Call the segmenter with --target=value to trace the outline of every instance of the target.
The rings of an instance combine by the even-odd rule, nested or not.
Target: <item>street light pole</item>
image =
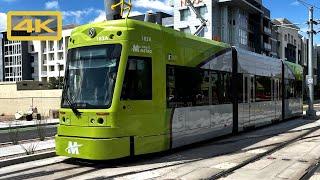
[[[315,119],[316,117],[316,112],[314,109],[314,86],[313,67],[313,36],[315,33],[313,25],[316,24],[317,24],[313,19],[313,6],[310,6],[309,9],[309,20],[308,25],[309,23],[309,29],[308,33],[309,37],[309,47],[308,66],[308,74],[306,78],[306,82],[308,87],[308,96],[309,94],[308,101],[308,109],[306,113],[307,117],[311,119]]]

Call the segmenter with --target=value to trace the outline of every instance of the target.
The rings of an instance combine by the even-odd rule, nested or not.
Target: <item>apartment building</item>
[[[148,13],[134,16],[131,16],[128,18],[143,21],[145,21],[146,17],[147,15],[148,17],[148,21],[153,23],[160,24],[166,27],[173,28],[173,16],[169,14],[162,12]]]
[[[6,32],[2,32],[2,37],[3,35],[2,42],[2,60],[0,65],[2,64],[1,68],[2,70],[3,81],[12,82],[20,81],[25,80],[33,80],[32,76],[31,67],[31,60],[30,56],[28,52],[28,42],[26,41],[11,41],[7,39],[7,34]],[[14,32],[17,34],[23,33],[21,32]],[[24,33],[23,35],[28,35]]]
[[[3,80],[3,67],[2,69],[3,65],[3,52],[2,54],[3,50],[3,46],[4,47],[2,43],[2,34],[0,34],[0,68],[1,66],[0,71],[0,82],[4,81]]]
[[[299,33],[300,28],[292,23],[292,22],[285,18],[279,18],[272,21],[274,28],[272,29],[276,29],[278,34],[278,50],[279,58],[295,63],[302,65],[304,68],[304,72],[307,73],[309,48],[308,47],[309,40],[301,35]],[[315,75],[318,68],[317,48],[316,47],[313,51],[313,68],[315,73]]]
[[[31,58],[37,63],[37,67],[35,67],[36,71],[38,72],[37,76],[39,81],[44,81],[49,82],[52,78],[64,77],[64,72],[66,63],[67,55],[67,46],[72,29],[76,26],[73,25],[63,27],[62,35],[62,39],[58,41],[35,41],[29,42],[29,53],[31,54]]]
[[[195,7],[202,16],[208,21],[208,25],[201,31],[199,35],[206,38],[224,42],[248,50],[261,54],[271,56],[272,51],[271,44],[271,34],[272,36],[271,28],[270,11],[262,5],[262,0],[194,0],[193,2]],[[196,16],[186,5],[186,0],[182,0],[180,1],[174,1],[174,28],[187,33],[194,33],[201,24],[200,20]]]
[[[296,63],[302,62],[302,46],[301,35],[297,32],[299,32],[300,28],[293,24],[288,19],[284,18],[277,18],[279,19],[274,19],[273,22],[276,27],[278,27],[279,39],[281,43],[280,44],[280,58],[291,62]]]
[[[64,77],[64,72],[67,56],[67,46],[71,32],[75,25],[69,25],[63,27],[62,35],[62,39],[58,41],[8,41],[6,32],[2,32],[1,46],[0,55],[0,81],[4,81],[15,82],[25,80],[48,81],[53,78]]]

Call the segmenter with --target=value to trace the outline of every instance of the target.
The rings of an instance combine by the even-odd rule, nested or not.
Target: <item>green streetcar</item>
[[[219,136],[237,132],[290,118],[302,114],[302,70],[301,66],[238,49],[226,44],[190,35],[152,23],[133,20],[127,18],[80,26],[75,29],[70,37],[66,73],[60,112],[60,122],[55,140],[57,154],[70,157],[95,160],[105,160],[163,151]]]

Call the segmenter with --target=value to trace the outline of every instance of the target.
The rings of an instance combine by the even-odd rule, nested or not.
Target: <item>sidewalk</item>
[[[50,149],[55,147],[55,143],[54,139],[50,139],[50,140],[43,141],[39,141],[27,143],[22,144],[14,145],[3,147],[0,148],[0,159],[4,158],[8,156],[21,155],[19,154],[26,155],[26,151],[38,151],[43,150]]]
[[[23,120],[17,120],[2,122],[0,122],[0,130],[5,130],[10,128],[11,127],[32,127],[37,125],[38,124],[55,125],[59,123],[59,119],[48,119],[46,120],[41,120],[39,121],[41,122],[36,122],[40,120],[36,120],[29,121]]]

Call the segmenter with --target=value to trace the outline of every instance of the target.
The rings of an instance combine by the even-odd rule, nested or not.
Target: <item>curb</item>
[[[38,154],[34,154],[21,157],[18,157],[10,159],[1,160],[0,163],[0,168],[17,164],[19,164],[32,161],[48,158],[56,156],[56,155],[55,151],[49,151],[47,152],[43,152]]]
[[[58,122],[53,122],[51,123],[41,124],[37,125],[39,124],[26,125],[22,125],[20,126],[21,125],[9,127],[8,125],[8,127],[4,127],[0,128],[0,132],[2,130],[7,130],[11,128],[24,128],[31,127],[44,126],[53,125],[57,125],[60,123]]]

